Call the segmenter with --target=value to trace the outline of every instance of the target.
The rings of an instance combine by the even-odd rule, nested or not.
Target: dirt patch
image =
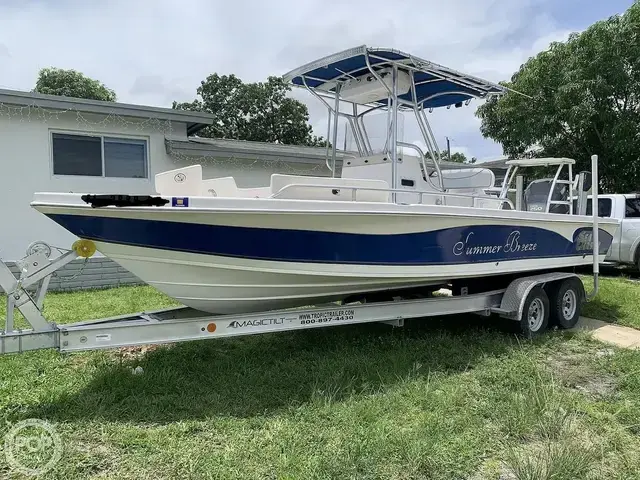
[[[476,473],[466,479],[469,480],[484,480],[488,479],[503,480],[518,480],[514,473],[510,472],[503,463],[495,459],[486,459]]]
[[[577,390],[595,397],[608,397],[614,394],[616,390],[616,383],[614,378],[602,375],[599,375],[585,380],[583,383],[579,383],[573,386]]]
[[[141,358],[145,356],[146,354],[156,350],[163,347],[163,345],[145,345],[141,346],[121,347],[113,354],[123,361],[136,360]]]
[[[616,393],[617,382],[615,377],[597,371],[591,364],[591,360],[594,356],[599,357],[607,356],[613,353],[609,350],[594,352],[569,353],[565,354],[560,353],[547,357],[547,363],[553,374],[561,381],[563,385],[584,394],[598,398],[610,397]]]

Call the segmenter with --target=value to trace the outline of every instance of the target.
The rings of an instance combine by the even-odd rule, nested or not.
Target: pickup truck
[[[608,263],[620,266],[631,266],[640,271],[640,194],[598,194],[598,216],[619,219],[620,225],[615,235],[610,249],[605,261]],[[592,200],[588,197],[586,215],[592,215]]]

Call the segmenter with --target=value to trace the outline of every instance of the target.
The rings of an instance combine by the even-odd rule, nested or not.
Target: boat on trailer
[[[454,106],[504,93],[504,87],[395,50],[362,46],[319,59],[285,74],[285,81],[310,92],[328,108],[332,147],[327,149],[327,166],[332,176],[271,175],[270,184],[259,188],[239,188],[233,177],[204,179],[200,164],[156,174],[156,195],[36,193],[31,206],[152,286],[197,311],[218,314],[242,314],[339,301],[391,292],[433,290],[460,280],[496,278],[575,267],[604,260],[618,224],[615,220],[601,219],[595,232],[592,218],[573,210],[573,197],[586,198],[586,174],[574,175],[572,159],[512,160],[505,183],[498,189],[492,172],[479,166],[469,170],[441,169],[438,147],[427,117],[427,110]],[[338,168],[336,149],[339,118],[345,118],[358,151]],[[379,151],[374,150],[364,119],[375,112],[387,113],[386,145]],[[400,112],[414,116],[428,151],[398,138]],[[543,184],[534,181],[525,186],[520,170],[545,166],[556,168],[555,176]]]

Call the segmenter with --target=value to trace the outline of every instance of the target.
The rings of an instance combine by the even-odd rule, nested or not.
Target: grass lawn
[[[586,304],[583,313],[586,316],[603,320],[618,324],[640,329],[640,282],[622,278],[601,278],[599,294],[593,301]],[[590,289],[592,284],[591,280],[585,278],[585,288]]]
[[[379,479],[640,479],[640,352],[618,350],[590,340],[584,335],[552,332],[532,342],[517,336],[515,323],[467,316],[407,322],[401,330],[380,324],[346,326],[163,346],[61,355],[51,350],[0,357],[0,440],[14,422],[29,418],[46,419],[54,425],[64,444],[63,458],[45,478],[72,479],[198,479]],[[170,300],[146,286],[104,291],[49,295],[45,315],[60,323],[172,305]],[[626,319],[635,318],[632,307],[610,302],[620,297],[617,281],[603,280],[601,304],[589,307],[624,313]],[[19,478],[0,455],[0,478]],[[145,370],[140,376],[130,373],[138,365]]]

